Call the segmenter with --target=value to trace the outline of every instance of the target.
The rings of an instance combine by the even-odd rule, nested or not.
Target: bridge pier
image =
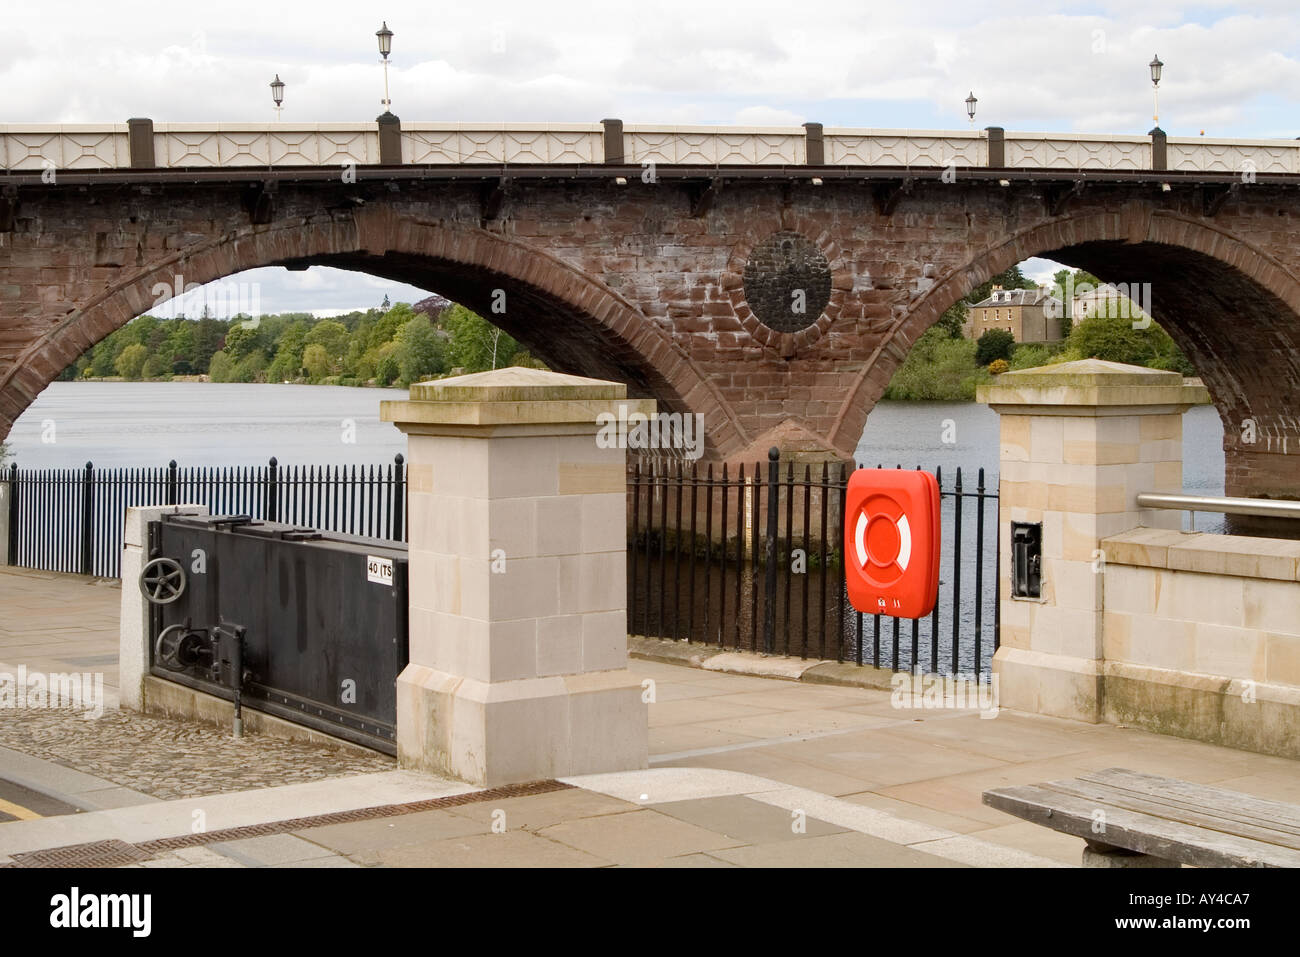
[[[1225,449],[1225,495],[1232,497],[1250,497],[1284,499],[1300,499],[1300,434],[1287,443],[1283,440],[1276,440],[1277,449],[1245,447],[1235,442]],[[1290,452],[1282,450],[1290,444]],[[1264,444],[1262,438],[1258,444]]]

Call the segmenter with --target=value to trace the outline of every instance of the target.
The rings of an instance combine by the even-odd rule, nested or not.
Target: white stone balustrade
[[[984,166],[988,164],[988,145],[983,131],[961,132],[882,130],[855,130],[844,128],[828,128],[825,132],[825,158],[828,165],[858,166],[946,167],[954,163],[959,166]]]
[[[1116,136],[1076,134],[1027,133],[1006,133],[1006,166],[1012,168],[1130,170],[1147,170],[1152,168],[1152,150],[1150,136]]]
[[[153,125],[153,157],[159,169],[322,166],[380,163],[379,131],[375,123],[231,123],[175,123]],[[602,124],[468,123],[411,122],[401,126],[402,159],[406,165],[588,165],[606,162]],[[623,161],[629,165],[798,166],[807,163],[808,140],[803,127],[672,126],[632,123],[622,128]],[[989,134],[985,130],[949,131],[827,128],[822,135],[827,166],[926,168],[989,166]],[[0,124],[0,169],[13,171],[130,169],[128,124],[49,125]],[[1152,169],[1153,153],[1150,135],[1005,132],[1005,165],[1009,168],[1136,171]],[[1300,174],[1300,141],[1168,137],[1166,166],[1173,171],[1217,173]]]

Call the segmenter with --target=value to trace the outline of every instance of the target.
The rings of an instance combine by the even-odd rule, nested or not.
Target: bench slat
[[[1114,807],[1106,807],[1105,834],[1093,832],[1093,812],[1098,809],[1097,802],[1067,794],[1042,786],[1019,786],[984,791],[982,803],[1030,821],[1072,835],[1195,866],[1254,867],[1300,867],[1300,851],[1185,824],[1142,813]]]
[[[1124,790],[1083,780],[1049,782],[1043,787],[1086,799],[1099,806],[1117,807],[1219,832],[1289,848],[1300,850],[1300,834],[1273,824],[1241,819],[1206,810],[1178,801],[1166,801]]]
[[[1264,826],[1279,827],[1300,834],[1300,805],[1262,799],[1240,792],[1117,768],[1103,770],[1080,775],[1079,780],[1095,782],[1149,795],[1158,799],[1176,799],[1199,807],[1212,813],[1240,819],[1248,819]]]

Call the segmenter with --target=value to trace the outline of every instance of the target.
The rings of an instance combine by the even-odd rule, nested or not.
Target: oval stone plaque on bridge
[[[771,329],[785,333],[798,332],[814,324],[830,301],[832,277],[827,259],[814,243],[800,233],[781,230],[752,249],[744,270],[744,290],[746,302],[757,318]]]

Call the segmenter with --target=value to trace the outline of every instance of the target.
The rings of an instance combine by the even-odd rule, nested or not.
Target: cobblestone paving
[[[354,774],[393,770],[397,764],[390,758],[255,735],[235,740],[227,729],[182,720],[110,710],[94,721],[84,719],[81,712],[69,709],[9,711],[0,709],[0,745],[87,773],[164,800],[301,783]]]

